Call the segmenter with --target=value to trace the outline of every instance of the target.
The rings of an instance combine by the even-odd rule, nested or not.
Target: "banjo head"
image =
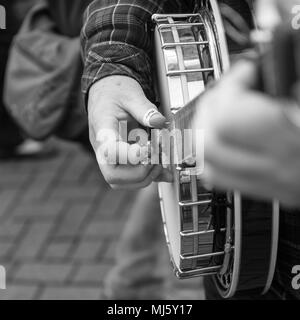
[[[253,255],[253,248],[259,247],[256,241],[253,247],[247,248],[247,237],[242,235],[256,230],[249,230],[242,213],[252,221],[247,213],[252,213],[241,196],[238,192],[225,192],[221,193],[214,190],[207,190],[195,168],[188,166],[171,163],[170,167],[173,173],[174,179],[173,184],[159,183],[159,189],[161,208],[166,238],[172,262],[176,276],[181,279],[202,276],[213,276],[220,295],[226,298],[232,297],[237,291],[252,288],[253,284],[249,284],[248,278],[243,275],[256,270],[257,266],[243,258],[244,253]],[[216,0],[202,0],[199,10],[194,14],[153,15],[153,20],[156,24],[155,33],[155,53],[157,70],[156,74],[161,108],[165,116],[171,121],[176,113],[183,109],[185,105],[205,91],[211,82],[219,79],[230,66],[230,60],[226,37],[218,4]],[[261,281],[253,285],[261,291],[267,291],[271,284],[275,268],[277,248],[279,206],[271,203],[267,205],[255,203],[256,212],[255,219],[261,219],[266,222],[266,228],[270,227],[271,232],[263,239],[258,240],[267,243],[266,249],[260,252],[262,256],[268,252],[270,257],[263,271],[256,275]],[[247,269],[247,265],[252,266]]]
[[[216,2],[205,1],[199,13],[188,15],[154,15],[153,19],[157,24],[155,35],[156,49],[157,80],[161,105],[164,115],[171,121],[174,114],[181,110],[183,106],[203,92],[210,81],[219,79],[224,71],[229,68],[229,56],[226,43],[225,34],[221,27],[216,31],[216,19],[221,19]],[[213,274],[220,269],[220,257],[224,255],[223,251],[214,252],[216,238],[224,238],[225,226],[225,218],[218,227],[218,231],[214,230],[211,205],[213,194],[202,186],[200,178],[190,174],[190,170],[180,170],[174,162],[171,166],[175,182],[171,184],[159,183],[159,190],[161,201],[161,207],[167,241],[175,271],[179,278],[198,276],[199,272],[203,275]],[[218,42],[215,36],[216,32],[220,34]],[[228,196],[224,195],[225,202]],[[200,203],[196,206],[192,203]],[[226,215],[226,209],[222,208]],[[199,256],[196,260],[194,256]]]

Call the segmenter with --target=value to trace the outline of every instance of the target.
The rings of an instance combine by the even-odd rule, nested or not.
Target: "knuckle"
[[[118,179],[111,173],[108,171],[102,170],[102,175],[103,173],[104,178],[109,185],[118,185],[119,183]]]
[[[146,179],[150,177],[148,177],[149,173],[146,168],[142,168],[141,170],[139,169],[137,169],[135,174],[133,178],[131,180],[132,183],[135,183],[140,184],[144,182],[145,180]]]
[[[130,182],[137,184],[142,184],[145,180],[147,176],[145,175],[141,176],[138,176],[131,180],[133,181]]]
[[[142,184],[140,188],[143,189],[144,189],[151,185],[152,183],[152,181],[148,181],[146,182],[143,184]]]
[[[118,180],[119,179],[117,179],[113,177],[108,177],[110,178],[106,178],[107,183],[110,185],[119,185],[120,184]]]

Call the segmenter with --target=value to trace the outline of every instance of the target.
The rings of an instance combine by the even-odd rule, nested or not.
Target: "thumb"
[[[167,119],[160,113],[155,105],[148,100],[139,84],[134,93],[134,95],[131,99],[127,99],[127,101],[122,102],[126,104],[126,108],[133,118],[134,118],[141,124],[146,127],[158,129],[166,128]]]
[[[278,5],[280,1],[281,2],[286,2],[286,0],[285,1],[271,0],[258,0],[256,3],[256,18],[259,28],[263,30],[270,30],[277,26],[281,21],[281,19]]]

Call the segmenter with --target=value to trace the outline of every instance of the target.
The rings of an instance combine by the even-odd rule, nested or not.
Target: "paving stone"
[[[101,284],[104,278],[105,279],[106,274],[108,273],[112,266],[113,265],[101,263],[102,264],[98,263],[96,264],[82,264],[78,269],[72,282],[78,284],[95,286],[99,286],[100,282]]]
[[[40,222],[36,223],[32,223],[29,227],[14,255],[15,259],[20,259],[37,258],[38,255],[49,235],[50,230],[53,226],[52,222]]]
[[[99,260],[99,255],[101,251],[101,250],[105,244],[103,242],[99,241],[81,241],[74,254],[73,255],[73,259],[77,261],[78,260],[94,261]]]
[[[100,256],[101,254],[102,259],[104,259],[104,261],[114,261],[115,259],[116,250],[118,245],[118,241],[116,240],[112,241],[110,241],[101,253]]]
[[[7,258],[8,255],[13,246],[13,244],[10,240],[9,242],[5,241],[0,241],[0,264],[3,259]]]
[[[38,286],[36,285],[12,285],[8,284],[6,290],[0,290],[0,300],[29,300],[33,299],[36,295],[38,290]]]
[[[16,202],[18,194],[19,193],[17,189],[8,189],[4,190],[1,190],[0,193],[0,219],[4,217],[5,216],[10,215],[12,210],[13,210],[16,205]]]
[[[13,212],[14,218],[19,220],[22,219],[28,219],[28,218],[37,220],[42,219],[48,218],[49,219],[53,219],[63,213],[63,209],[65,208],[65,202],[63,201],[46,201],[42,203],[29,203],[25,202],[24,205],[22,202]]]
[[[26,202],[30,204],[36,202],[37,202],[43,199],[46,193],[47,187],[48,186],[42,185],[38,186],[32,186],[32,187],[25,190],[21,197],[21,201],[24,202]]]
[[[15,223],[12,219],[12,217],[10,217],[11,219],[8,221],[3,222],[5,223],[0,223],[0,241],[3,239],[9,239],[16,240],[23,229],[23,224],[19,223]]]
[[[116,247],[132,204],[135,200],[136,192],[112,191],[102,177],[94,157],[87,155],[78,145],[50,139],[59,152],[55,156],[47,159],[2,162],[0,167],[0,265],[4,265],[7,273],[8,289],[0,292],[0,299],[103,299],[103,282],[114,265]],[[174,298],[203,298],[202,286],[194,280],[179,284],[175,279],[170,294]]]
[[[47,171],[39,171],[33,174],[32,173],[33,178],[30,182],[30,187],[26,189],[22,197],[23,201],[28,201],[38,200],[42,199],[47,198],[47,194],[52,185],[59,174],[59,170],[51,170]]]
[[[124,226],[124,221],[105,220],[101,221],[98,220],[97,222],[93,222],[88,225],[86,229],[83,233],[83,237],[92,238],[97,238],[101,239],[109,237],[118,237],[120,233],[119,234],[119,230]]]
[[[167,295],[167,300],[205,300],[205,295],[203,289],[199,287],[199,289],[198,291],[189,289],[178,289],[177,291],[173,291],[168,294]]]
[[[68,186],[57,186],[59,187],[53,189],[51,194],[50,199],[69,199],[73,201],[79,202],[80,201],[91,201],[95,199],[96,197],[101,195],[100,193],[99,195],[99,190],[92,187],[86,186],[88,187],[83,187],[79,185],[77,186],[72,185],[70,186],[66,185]]]
[[[85,219],[87,214],[88,214],[91,207],[91,203],[89,201],[85,203],[70,203],[67,209],[63,214],[63,218],[60,222],[57,229],[54,233],[54,237],[58,238],[61,237],[74,237],[79,236],[81,232],[81,228],[82,224]]]
[[[97,211],[98,214],[95,215],[95,219],[97,219],[102,220],[104,216],[117,219],[118,222],[119,218],[127,214],[130,208],[134,198],[134,194],[131,192],[126,191],[122,190],[117,190],[119,191],[112,191],[105,193],[103,198]]]
[[[56,242],[50,243],[45,251],[43,256],[46,261],[48,259],[53,260],[65,260],[71,257],[69,253],[71,249],[72,245],[72,241],[68,241],[66,242]]]
[[[43,294],[41,295],[41,299],[44,300],[100,300],[102,296],[103,295],[101,290],[99,289],[92,288],[74,287],[66,288],[68,287],[47,287]]]
[[[26,171],[24,167],[21,167],[19,162],[11,161],[1,161],[0,170],[0,175],[3,176],[4,176],[11,173],[21,172],[23,173],[27,171],[27,172],[31,172],[32,170],[32,166],[28,166]]]
[[[17,185],[23,185],[30,177],[30,172],[19,172],[14,171],[10,172],[6,172],[5,174],[1,175],[0,184],[1,187],[9,187]]]
[[[88,155],[83,155],[79,156],[78,156],[70,158],[70,162],[69,164],[63,172],[60,178],[61,183],[68,182],[76,183],[80,182],[83,177],[83,175],[86,171],[88,165],[89,166],[92,160]]]
[[[14,278],[15,281],[31,282],[46,283],[57,283],[55,282],[61,283],[67,279],[72,269],[72,264],[56,264],[44,263],[46,264],[40,263],[23,263],[17,271]]]

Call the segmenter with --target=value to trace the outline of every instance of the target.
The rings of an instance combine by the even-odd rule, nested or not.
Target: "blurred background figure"
[[[35,156],[43,154],[46,150],[44,145],[35,141],[26,138],[26,137],[12,119],[8,113],[4,106],[3,97],[4,78],[5,70],[8,58],[9,49],[13,39],[29,9],[35,4],[37,0],[5,0],[0,3],[6,8],[7,20],[6,18],[7,27],[5,30],[1,30],[0,37],[0,160],[19,156]]]
[[[80,53],[79,36],[81,25],[81,17],[84,9],[90,1],[86,0],[78,1],[74,3],[70,1],[55,1],[39,0],[26,16],[19,31],[15,36],[10,49],[6,72],[4,98],[7,109],[16,122],[29,137],[43,141],[52,136],[57,136],[63,139],[78,142],[88,148],[87,122],[80,92],[80,82],[82,71],[82,65]]]

